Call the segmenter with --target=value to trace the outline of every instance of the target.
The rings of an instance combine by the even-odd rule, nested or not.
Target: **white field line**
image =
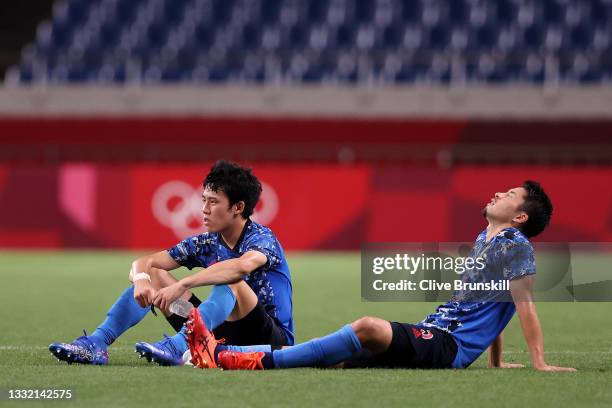
[[[612,354],[612,350],[581,351],[571,350],[560,350],[558,351],[545,351],[545,354],[572,355],[604,354]],[[30,351],[47,350],[49,346],[28,346],[6,345],[0,345],[0,351]],[[109,350],[124,351],[132,351],[135,349],[133,347],[125,346],[112,346]],[[527,354],[528,351],[515,350],[517,351],[504,351],[503,354]]]

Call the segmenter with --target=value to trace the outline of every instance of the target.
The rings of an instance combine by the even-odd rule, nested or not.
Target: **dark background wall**
[[[4,76],[8,67],[19,63],[22,48],[33,41],[36,35],[36,30],[38,23],[51,17],[54,0],[20,0],[16,1],[6,0],[0,2],[0,80],[4,80]]]

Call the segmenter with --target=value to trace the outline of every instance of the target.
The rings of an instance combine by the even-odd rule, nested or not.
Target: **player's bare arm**
[[[488,350],[488,368],[522,368],[526,367],[522,364],[514,363],[509,363],[502,361],[503,341],[503,331],[494,341],[491,345]]]
[[[138,258],[132,264],[129,276],[129,280],[134,283],[134,297],[141,307],[150,306],[153,302],[154,298],[156,294],[156,290],[152,283],[152,279],[155,280],[158,276],[161,273],[178,268],[180,265],[170,257],[167,251],[161,251],[156,253]]]
[[[153,304],[163,310],[171,303],[182,295],[186,291],[195,287],[235,283],[240,281],[246,275],[266,264],[267,258],[264,254],[258,251],[246,251],[241,257],[218,262],[201,271],[180,280],[174,284],[159,290],[153,300]]]
[[[527,343],[528,349],[531,356],[533,366],[536,370],[543,371],[576,371],[576,368],[552,366],[546,363],[544,357],[544,345],[542,329],[537,313],[532,291],[534,279],[532,275],[521,278],[510,282],[510,290],[516,307],[524,337]]]

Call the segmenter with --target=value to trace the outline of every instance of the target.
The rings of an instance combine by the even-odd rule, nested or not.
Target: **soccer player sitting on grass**
[[[283,249],[271,230],[249,219],[260,197],[261,185],[251,171],[229,162],[218,161],[203,182],[203,219],[207,232],[187,238],[171,249],[134,260],[130,274],[131,286],[123,292],[108,312],[106,320],[90,335],[85,334],[71,343],[54,343],[49,346],[49,351],[61,360],[86,364],[108,364],[107,348],[124,332],[142,320],[153,305],[157,306],[178,333],[153,344],[142,342],[136,343],[136,352],[159,365],[178,365],[183,363],[183,355],[188,349],[184,324],[187,319],[169,311],[170,304],[179,298],[189,302],[198,309],[207,326],[219,337],[223,337],[233,344],[267,344],[276,347],[293,344],[292,289],[290,273]],[[189,268],[201,267],[205,269],[178,281],[168,272],[181,266]],[[188,289],[215,284],[208,298],[202,303]]]
[[[417,324],[396,323],[373,317],[364,317],[327,336],[278,350],[271,350],[269,346],[236,347],[217,344],[214,335],[210,333],[196,310],[192,311],[186,324],[189,329],[188,340],[192,354],[199,361],[208,361],[202,368],[217,365],[226,369],[271,369],[312,366],[327,367],[338,365],[345,367],[467,368],[489,347],[489,366],[505,368],[523,367],[519,364],[508,364],[501,361],[502,332],[516,311],[528,346],[534,368],[544,371],[576,371],[572,368],[549,366],[544,359],[543,335],[532,295],[535,270],[533,248],[528,239],[541,233],[549,223],[552,212],[552,203],[538,183],[528,180],[521,186],[495,195],[482,211],[489,225],[477,236],[471,256],[486,259],[481,272],[470,270],[462,274],[463,283],[482,282],[483,277],[491,281],[502,279],[509,280],[510,291],[455,291],[451,300]]]

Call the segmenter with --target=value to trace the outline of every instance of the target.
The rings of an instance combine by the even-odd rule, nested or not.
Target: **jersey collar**
[[[247,231],[249,226],[252,222],[250,218],[248,218],[238,239],[234,247],[235,248],[230,248],[228,244],[226,243],[221,234],[219,234],[219,238],[222,245],[226,247],[228,249],[232,251],[239,247],[239,246],[242,242]]]

